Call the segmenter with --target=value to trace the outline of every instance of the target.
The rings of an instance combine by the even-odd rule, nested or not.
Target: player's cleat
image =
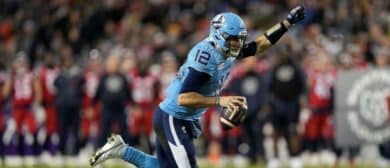
[[[99,164],[108,159],[117,158],[121,158],[121,151],[126,148],[127,144],[125,143],[120,135],[116,135],[114,134],[110,137],[108,138],[106,144],[95,152],[90,159],[90,166],[94,167],[95,166]]]

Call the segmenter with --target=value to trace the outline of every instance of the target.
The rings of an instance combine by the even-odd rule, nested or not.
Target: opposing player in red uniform
[[[316,60],[308,71],[307,74],[308,78],[309,94],[308,92],[309,100],[309,107],[311,112],[308,121],[306,122],[304,136],[308,150],[312,153],[316,153],[320,150],[327,149],[331,149],[334,136],[333,123],[332,125],[333,103],[333,88],[335,84],[336,76],[336,72],[331,59],[329,55],[323,51],[320,50],[317,55]]]
[[[45,58],[45,63],[38,71],[38,75],[40,87],[42,91],[42,104],[45,110],[45,117],[46,115],[45,124],[46,136],[44,144],[44,149],[47,149],[53,156],[57,152],[59,143],[58,136],[58,124],[57,113],[55,105],[55,95],[56,91],[54,86],[54,82],[58,75],[59,71],[55,64],[54,60],[53,55],[49,54]]]
[[[153,75],[149,72],[149,64],[143,61],[139,67],[138,72],[134,75],[131,76],[131,83],[132,97],[136,106],[131,112],[130,118],[130,131],[131,135],[136,139],[136,143],[141,143],[141,138],[150,137],[153,129],[152,126],[152,121],[154,109],[159,101],[158,97],[159,93],[159,83],[158,78]],[[148,150],[151,151],[150,140],[147,146]]]
[[[39,85],[39,82],[33,73],[31,72],[28,61],[24,55],[19,55],[16,59],[13,65],[13,71],[10,78],[6,82],[4,86],[3,93],[4,97],[10,96],[12,103],[12,118],[16,124],[16,136],[12,139],[11,143],[19,147],[15,150],[9,152],[22,156],[27,156],[35,154],[34,143],[36,143],[35,139],[37,131],[37,127],[35,117],[32,108],[34,104],[38,104],[41,100],[41,93]]]
[[[98,134],[100,118],[100,110],[98,104],[94,104],[92,100],[95,95],[99,82],[102,69],[101,59],[97,50],[92,50],[90,53],[87,66],[84,72],[85,85],[85,89],[83,101],[82,105],[83,111],[81,118],[81,132],[83,140],[83,144],[89,143],[95,147]]]

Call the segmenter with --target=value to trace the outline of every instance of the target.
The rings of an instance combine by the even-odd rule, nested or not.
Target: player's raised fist
[[[286,20],[292,25],[304,19],[305,15],[305,10],[303,5],[300,5],[296,7],[291,10],[287,16]]]

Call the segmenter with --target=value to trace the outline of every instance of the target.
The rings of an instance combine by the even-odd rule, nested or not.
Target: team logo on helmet
[[[211,25],[216,29],[218,29],[223,26],[223,25],[225,21],[225,19],[223,15],[220,14],[216,16],[214,20],[212,20]]]

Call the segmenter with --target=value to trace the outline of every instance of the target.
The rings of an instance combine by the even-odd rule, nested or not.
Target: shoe
[[[127,145],[123,140],[121,136],[113,134],[112,136],[107,139],[107,141],[105,145],[97,150],[92,156],[89,161],[91,166],[93,167],[99,164],[108,159],[116,158],[120,158],[121,156],[120,151],[126,147]]]

